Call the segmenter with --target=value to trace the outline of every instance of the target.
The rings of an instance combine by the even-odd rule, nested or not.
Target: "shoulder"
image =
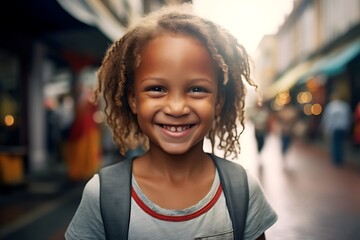
[[[113,164],[103,167],[99,170],[99,174],[102,174],[117,171],[119,169],[121,169],[131,165],[131,160],[126,158],[123,160]]]
[[[65,239],[105,239],[104,230],[100,211],[99,188],[99,177],[96,173],[87,183],[84,188],[82,197],[79,205],[65,233]]]
[[[219,173],[220,179],[223,184],[224,184],[224,191],[230,193],[229,191],[232,189],[238,188],[242,188],[244,189],[243,193],[245,193],[245,198],[247,198],[247,192],[248,192],[246,171],[242,165],[236,162],[232,161],[219,157],[215,155],[210,156],[213,158],[216,167]]]
[[[103,191],[107,192],[113,192],[113,187],[114,185],[119,186],[123,185],[124,182],[129,181],[130,181],[131,177],[132,160],[128,159],[126,159],[122,161],[111,165],[109,165],[100,169],[98,174],[98,178],[101,190],[102,193]]]
[[[219,157],[213,154],[210,154],[219,173],[221,181],[225,181],[224,183],[228,184],[231,186],[243,186],[247,187],[246,184],[246,172],[243,166],[240,164],[236,162],[228,160],[224,158]]]
[[[259,182],[255,176],[247,171],[249,191],[248,215],[247,218],[245,235],[245,239],[255,239],[263,233],[276,222],[278,217],[274,210],[271,206]]]
[[[255,197],[255,196],[259,194],[263,194],[263,190],[257,178],[251,173],[249,171],[245,169],[246,174],[247,176],[249,191],[249,198]]]
[[[215,155],[213,154],[209,154],[214,161],[216,166],[219,168],[219,167],[226,168],[227,170],[231,169],[235,169],[235,171],[244,171],[245,170],[242,165],[234,161],[229,160]]]
[[[83,195],[82,197],[85,201],[89,200],[90,201],[98,201],[99,197],[99,190],[100,186],[99,181],[99,175],[97,174],[95,174],[86,184],[83,191]]]
[[[235,182],[245,180],[247,185],[240,184],[235,186],[248,188],[248,209],[246,221],[246,226],[245,230],[244,239],[256,239],[277,221],[277,215],[273,209],[268,201],[260,184],[256,177],[252,174],[239,163],[224,159],[220,158],[214,158],[215,162],[219,166],[218,170],[222,169],[223,173],[227,175],[227,179],[231,179],[232,185],[235,180]],[[245,178],[239,178],[240,175]]]

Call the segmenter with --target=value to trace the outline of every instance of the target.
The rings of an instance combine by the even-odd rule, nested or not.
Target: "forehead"
[[[183,48],[183,50],[190,49],[195,49],[195,48],[207,55],[210,56],[210,53],[205,44],[195,37],[191,35],[182,33],[165,32],[155,36],[149,41],[144,45],[143,49],[142,54],[150,48],[155,48],[163,50],[169,50],[169,55],[179,48]]]
[[[210,53],[206,47],[201,41],[194,37],[186,34],[178,33],[169,33],[167,32],[160,35],[158,35],[146,44],[140,53],[140,60],[138,67],[146,65],[148,67],[161,67],[168,68],[169,71],[177,69],[180,70],[188,69],[210,71],[214,74],[216,70],[214,61]]]
[[[158,34],[144,45],[140,54],[141,62],[146,61],[153,61],[161,59],[170,63],[176,60],[180,61],[185,59],[190,63],[199,63],[210,64],[214,68],[214,61],[210,53],[205,44],[195,37],[188,34],[183,33],[167,32],[163,32]]]

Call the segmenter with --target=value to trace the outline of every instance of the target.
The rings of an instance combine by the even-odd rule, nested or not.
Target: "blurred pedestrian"
[[[299,116],[298,110],[297,109],[292,103],[285,105],[282,109],[277,112],[276,116],[280,129],[281,151],[283,155],[284,156],[285,156],[289,149],[293,141],[294,136],[294,129],[298,120]]]
[[[337,93],[332,93],[330,102],[325,106],[323,114],[321,123],[323,132],[330,144],[329,146],[331,155],[332,162],[337,166],[341,166],[344,162],[344,145],[346,137],[350,130],[351,126],[352,118],[352,114],[351,109],[349,103],[345,101],[341,94]]]
[[[263,148],[265,143],[265,139],[268,133],[269,127],[269,111],[267,107],[261,104],[257,104],[253,107],[249,108],[247,112],[248,114],[248,119],[253,123],[254,127],[255,138],[257,143],[257,148],[259,154],[261,152]]]
[[[355,116],[353,117],[354,121],[353,136],[353,140],[355,147],[357,150],[358,152],[360,149],[360,102],[359,102],[356,107],[353,115]]]
[[[57,104],[56,100],[52,97],[46,97],[44,101],[44,105],[46,117],[46,146],[47,152],[49,159],[56,161],[58,161],[60,152],[57,150],[59,150],[58,146],[60,138],[60,132],[59,125],[58,116],[56,113]]]
[[[71,125],[74,119],[74,101],[70,94],[61,94],[58,99],[58,106],[56,109],[56,111],[59,123],[61,134],[64,139],[68,137]]]
[[[101,150],[100,127],[94,120],[94,115],[97,110],[97,106],[91,103],[91,99],[90,90],[83,87],[80,97],[76,106],[74,119],[69,132],[68,140],[66,144],[66,160],[69,180],[78,181],[88,180],[96,172],[97,172],[101,163]]]
[[[70,94],[64,93],[66,94],[61,94],[58,98],[58,105],[55,111],[56,120],[58,124],[57,125],[59,133],[58,153],[58,159],[59,161],[63,161],[65,160],[65,156],[64,154],[66,142],[68,141],[69,134],[71,126],[74,120],[74,101]]]

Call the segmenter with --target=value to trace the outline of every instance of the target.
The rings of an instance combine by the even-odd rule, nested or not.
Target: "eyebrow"
[[[196,82],[201,81],[205,81],[211,84],[215,84],[216,86],[216,79],[214,79],[214,81],[210,78],[208,78],[204,77],[206,78],[201,77],[197,78],[195,78],[190,80]]]
[[[216,83],[216,78],[213,82],[211,78],[205,77],[196,77],[194,78],[190,78],[186,80],[188,80],[196,82],[199,81],[205,81],[211,83]],[[166,78],[160,77],[155,77],[157,76],[151,77],[152,76],[144,78],[138,79],[142,81],[157,80],[162,81],[166,81]]]
[[[147,77],[145,78],[140,78],[139,80],[142,82],[155,80],[156,81],[166,81],[166,79],[162,77]]]

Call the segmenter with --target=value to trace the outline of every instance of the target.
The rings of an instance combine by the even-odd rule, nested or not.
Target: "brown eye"
[[[146,88],[146,91],[162,92],[166,92],[164,88],[160,86],[154,86]]]
[[[207,93],[208,92],[207,89],[206,89],[202,87],[194,87],[190,89],[189,92],[194,93],[199,93],[197,92],[201,93],[203,92]]]

